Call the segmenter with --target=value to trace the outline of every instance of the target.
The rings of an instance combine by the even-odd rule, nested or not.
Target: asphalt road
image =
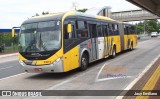
[[[158,38],[153,38],[151,39],[143,40],[139,42],[138,46],[132,51],[128,51],[121,53],[114,59],[105,59],[92,63],[89,68],[85,71],[84,72],[80,72],[76,70],[66,73],[54,74],[50,73],[38,74],[34,74],[24,73],[21,69],[17,59],[16,56],[11,56],[15,59],[8,62],[2,61],[4,62],[0,62],[0,89],[3,90],[122,90],[126,88],[153,60],[155,58],[160,54],[160,39]],[[82,97],[67,97],[62,96],[64,97],[51,97],[49,98],[64,99],[82,99],[82,98]],[[94,97],[95,99],[112,99],[116,97],[117,96],[114,96],[110,97]],[[89,96],[85,97],[83,97],[84,98],[87,99],[92,99],[93,97]],[[11,76],[16,74],[20,74],[19,75],[13,76]]]

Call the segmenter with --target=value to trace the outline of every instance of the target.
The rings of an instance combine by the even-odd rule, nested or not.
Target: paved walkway
[[[11,56],[18,55],[18,53],[8,53],[6,54],[0,54],[0,58],[8,57]]]
[[[126,96],[122,98],[125,99],[160,99],[160,57],[152,66],[144,75],[132,88],[131,90],[133,90],[137,91],[139,95],[135,96]]]

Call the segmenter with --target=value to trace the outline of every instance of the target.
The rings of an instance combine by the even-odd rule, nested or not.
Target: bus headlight
[[[19,60],[19,63],[23,66],[24,66],[24,62],[21,60]]]
[[[53,65],[57,64],[61,59],[62,58],[59,58],[53,62]]]

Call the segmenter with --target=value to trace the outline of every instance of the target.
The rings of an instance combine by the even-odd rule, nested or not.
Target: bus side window
[[[125,34],[128,35],[130,34],[129,26],[126,26],[125,24],[124,28]]]
[[[128,26],[128,34],[132,34],[131,27],[132,26]]]
[[[97,28],[98,33],[98,37],[103,37],[103,33],[105,32],[102,32],[102,28],[101,25],[98,25]]]
[[[64,39],[70,39],[75,38],[75,28],[73,24],[72,25],[72,33],[67,33],[67,24],[70,23],[74,23],[72,22],[66,22],[64,25]]]
[[[128,26],[124,25],[124,34],[127,35],[128,35]]]
[[[77,38],[85,38],[89,37],[88,32],[87,22],[85,21],[76,21],[76,28]]]
[[[103,32],[105,36],[108,36],[108,25],[103,25],[102,28]]]
[[[109,24],[108,28],[109,26],[109,36],[112,36],[113,35],[112,24]]]
[[[119,35],[119,33],[118,24],[115,24],[115,33],[113,34],[118,35]]]
[[[115,35],[115,24],[112,24],[112,36]]]
[[[75,21],[70,19],[69,19],[65,21],[64,24],[64,47],[66,48],[72,44],[75,40],[75,36],[76,38],[75,33]],[[72,33],[67,33],[67,26],[70,22],[72,25]]]
[[[135,27],[136,26],[131,26],[131,32],[132,34],[136,34]]]

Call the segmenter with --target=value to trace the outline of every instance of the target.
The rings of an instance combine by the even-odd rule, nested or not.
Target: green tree
[[[46,15],[50,13],[48,12],[44,12],[43,10],[42,15]],[[41,15],[37,13],[33,16],[31,17],[39,16]]]
[[[150,34],[152,32],[159,32],[160,30],[160,22],[156,19],[152,20],[146,20],[143,22],[139,22],[141,23],[136,24],[136,29],[138,34],[144,33],[144,31],[145,31]]]
[[[156,31],[158,32],[159,28],[158,27],[158,21],[156,20],[150,20],[146,21],[146,31],[149,33]]]
[[[80,9],[76,11],[81,12],[83,13],[87,11],[89,9],[83,8],[85,9]]]
[[[143,22],[141,22],[137,24],[136,25],[137,34],[142,34],[144,30],[144,26]]]
[[[43,15],[49,14],[49,12],[42,12],[42,16]]]

